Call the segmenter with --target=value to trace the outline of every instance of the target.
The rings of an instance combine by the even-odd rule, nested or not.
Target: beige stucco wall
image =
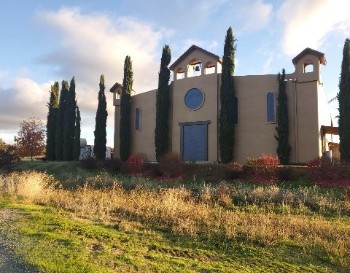
[[[277,84],[276,75],[263,75],[261,76],[238,76],[234,77],[234,81],[237,99],[238,99],[238,123],[235,127],[234,158],[235,161],[246,162],[247,158],[251,158],[265,154],[276,154],[276,145],[277,143],[274,138],[276,123],[267,123],[267,92],[274,92],[277,98],[278,85]]]
[[[331,114],[330,108],[328,102],[328,98],[322,85],[323,84],[319,84],[318,87],[318,120],[319,128],[323,125],[327,126],[331,126],[332,122]],[[320,157],[322,154],[323,149],[324,148],[325,152],[329,150],[328,144],[329,142],[333,142],[333,136],[329,134],[325,135],[325,140],[324,147],[323,147],[322,146],[323,144],[321,138],[321,131],[319,130],[319,145]]]
[[[296,134],[297,138],[296,157],[296,162],[306,163],[306,162],[319,156],[319,129],[318,118],[317,93],[317,89],[316,82],[309,82],[297,83],[295,93],[296,91],[297,101],[296,115],[297,123]]]
[[[140,153],[146,154],[149,160],[154,161],[156,160],[155,155],[154,134],[156,118],[156,90],[152,90],[147,92],[132,96],[131,111],[131,134],[132,138],[131,147],[131,154],[135,154]],[[135,130],[135,118],[136,108],[141,108],[141,130]]]
[[[156,97],[156,90],[152,90],[147,92],[135,95],[132,96],[131,109],[131,116],[130,120],[131,124],[131,154],[135,154],[140,153],[146,154],[149,160],[154,161],[155,159],[154,136],[155,123],[156,113],[155,109]],[[114,156],[118,158],[120,155],[120,99],[114,93],[113,103],[115,107],[115,115],[114,113],[115,121],[114,144]],[[141,130],[135,130],[135,122],[136,108],[141,108],[141,121],[140,119]]]
[[[295,139],[292,147],[294,156],[291,158],[295,162],[305,163],[317,157],[322,156],[322,148],[321,133],[320,131],[321,125],[331,125],[331,118],[326,95],[323,89],[321,78],[321,68],[320,59],[316,56],[308,54],[299,60],[297,64],[295,73],[291,75],[292,80],[290,87],[297,104],[293,104],[294,110],[293,118],[296,122],[293,127]],[[305,72],[305,66],[312,63],[313,67],[313,71],[309,72]]]
[[[217,152],[217,121],[218,117],[217,113],[218,95],[218,74],[210,74],[208,75],[203,75],[174,81],[172,87],[172,100],[173,104],[172,117],[172,151],[181,154],[180,139],[180,127],[179,123],[205,121],[211,121],[208,125],[208,161],[218,161]],[[201,108],[194,110],[189,110],[184,103],[184,98],[187,92],[192,88],[198,88],[205,94],[205,101]]]
[[[325,99],[320,80],[320,65],[318,57],[311,55],[307,55],[300,59],[296,66],[296,72],[287,75],[286,89],[288,102],[288,106],[291,154],[290,161],[297,163],[304,163],[316,157],[321,155],[322,150],[320,132],[320,125],[330,125],[330,121],[328,109],[324,109]],[[202,75],[175,80],[170,85],[171,100],[170,113],[170,150],[181,155],[181,136],[180,123],[209,121],[208,130],[208,162],[219,161],[218,146],[218,136],[219,94],[221,74],[204,74],[204,63],[217,61],[200,51],[196,50],[181,61],[174,70],[180,67],[186,69],[188,63],[195,59],[202,61]],[[277,123],[267,123],[267,92],[274,92],[276,99],[276,113],[278,89],[277,75],[251,75],[249,76],[235,76],[234,80],[236,95],[238,99],[238,123],[235,127],[234,160],[245,163],[247,158],[256,157],[265,154],[276,154],[277,142],[274,137]],[[154,135],[156,116],[156,89],[148,92],[132,96],[131,124],[132,134],[132,153],[145,153],[150,160],[155,160]],[[199,88],[205,95],[205,101],[201,108],[194,110],[188,110],[184,103],[185,93],[192,88]],[[118,99],[113,99],[116,106],[115,117],[115,155],[119,156],[119,112]],[[141,131],[135,131],[135,107],[141,108]],[[305,73],[304,68],[309,62],[313,64],[314,68],[313,72]]]

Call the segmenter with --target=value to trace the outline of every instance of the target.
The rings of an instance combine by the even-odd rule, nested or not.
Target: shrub
[[[251,178],[253,182],[266,184],[273,183],[277,181],[278,169],[280,162],[277,156],[267,154],[263,154],[263,155],[257,158],[248,159],[248,166],[252,168],[251,169],[252,173]]]
[[[162,157],[159,162],[159,171],[162,177],[165,178],[169,178],[174,179],[182,178],[184,174],[184,163],[183,161],[178,154],[169,152]]]
[[[207,182],[218,182],[222,180],[228,179],[226,165],[222,164],[214,163],[202,163],[200,164],[184,164],[185,171],[187,180],[188,179],[194,180],[204,180]]]
[[[145,165],[148,160],[146,155],[144,154],[136,154],[132,155],[131,155],[122,167],[123,171],[129,174],[134,175],[143,175],[145,170]]]
[[[121,169],[123,162],[122,163],[121,159],[115,158],[117,159],[107,159],[103,162],[103,166],[107,171],[114,172],[119,172]]]
[[[2,149],[0,149],[0,169],[3,169],[7,171],[10,171],[15,163],[20,161],[20,159],[16,152],[16,147],[12,145],[7,145],[6,148]]]
[[[155,178],[160,176],[161,175],[159,171],[158,163],[150,162],[146,162],[145,165],[145,170],[144,172],[145,176],[151,177]]]
[[[295,166],[289,165],[283,165],[278,167],[278,180],[281,181],[290,181],[307,180],[308,175],[307,172],[307,166],[299,165],[293,165]]]
[[[227,177],[230,179],[234,179],[241,178],[243,173],[243,164],[236,162],[232,161],[227,164],[226,165],[226,170],[227,168],[226,174],[227,172]]]
[[[97,162],[97,160],[96,159],[92,157],[89,157],[80,161],[81,167],[88,170],[92,170],[97,168],[98,167]]]
[[[329,187],[342,188],[344,189],[350,187],[350,164],[346,162],[342,162],[338,160],[333,159],[333,160],[327,157],[321,157],[310,161],[308,164],[308,174],[311,181],[315,184],[322,187]]]

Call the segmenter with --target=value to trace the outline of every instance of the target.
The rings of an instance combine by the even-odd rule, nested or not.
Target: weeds
[[[349,265],[350,233],[349,223],[340,219],[350,216],[350,203],[341,199],[341,195],[335,190],[326,190],[316,187],[287,189],[273,185],[267,186],[258,186],[239,184],[228,184],[223,181],[216,187],[204,184],[197,195],[187,188],[150,188],[141,176],[134,179],[134,186],[126,189],[122,186],[122,182],[105,173],[86,179],[84,186],[74,190],[67,190],[57,187],[56,183],[50,175],[33,172],[26,173],[15,173],[5,176],[0,176],[0,188],[2,193],[21,196],[34,202],[47,205],[70,212],[75,217],[91,219],[124,229],[136,229],[140,226],[167,231],[174,235],[202,238],[223,242],[227,241],[244,242],[262,245],[273,245],[279,242],[289,240],[296,241],[304,245],[307,250],[316,245],[323,249],[339,263]],[[143,180],[142,186],[137,182]]]

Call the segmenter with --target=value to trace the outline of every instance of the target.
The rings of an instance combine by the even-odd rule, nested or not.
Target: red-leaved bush
[[[164,179],[172,179],[170,180],[177,179],[181,179],[184,175],[184,163],[183,161],[178,154],[170,152],[168,154],[167,152],[164,156],[163,155],[159,161],[159,172],[161,175],[163,180]]]
[[[315,184],[319,186],[324,187],[343,188],[344,189],[350,187],[350,164],[345,162],[340,161],[335,159],[331,160],[330,158],[326,157],[321,157],[310,161],[308,164],[308,174],[311,181]]]
[[[125,171],[129,174],[134,175],[143,175],[143,174],[145,170],[145,164],[148,160],[147,161],[147,156],[143,154],[133,154],[135,155],[131,155],[125,163],[124,167],[123,165]]]
[[[262,156],[256,158],[248,159],[247,165],[250,167],[252,171],[251,180],[256,183],[269,184],[277,182],[278,174],[278,167],[280,163],[280,162],[277,156],[267,154],[263,154]]]

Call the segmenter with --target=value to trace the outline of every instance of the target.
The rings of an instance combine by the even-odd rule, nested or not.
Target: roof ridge
[[[323,60],[322,61],[321,63],[324,64],[326,63],[325,59],[325,55],[324,53],[313,49],[308,47],[307,47],[303,50],[296,56],[292,59],[293,64],[295,65],[303,56],[307,54],[311,54],[316,56]]]
[[[201,51],[206,54],[212,57],[218,61],[221,62],[221,58],[217,55],[206,50],[194,44],[186,50],[172,65],[169,66],[170,70],[173,70],[185,57],[189,55],[192,51],[197,50]]]

